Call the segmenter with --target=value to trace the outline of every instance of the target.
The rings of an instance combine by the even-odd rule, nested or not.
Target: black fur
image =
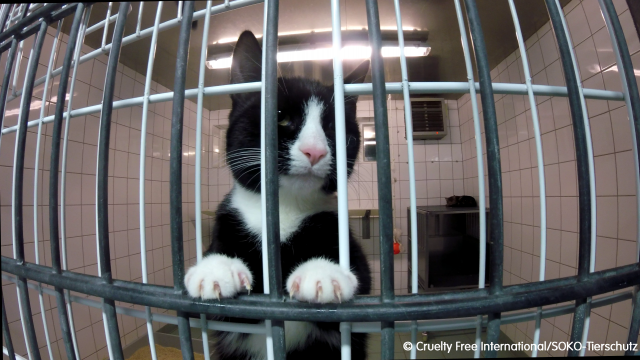
[[[326,107],[322,117],[322,125],[333,155],[333,174],[327,177],[321,191],[329,194],[336,191],[335,170],[335,136],[333,94],[333,85],[325,86],[316,81],[298,78],[280,78],[278,94],[279,121],[287,117],[291,120],[288,126],[279,126],[279,174],[286,174],[288,170],[288,143],[295,141],[303,121],[303,104],[313,95],[323,101]],[[229,117],[230,123],[227,135],[227,162],[232,167],[234,179],[245,188],[260,193],[260,165],[241,169],[243,158],[233,156],[243,149],[260,149],[260,93],[232,94],[232,109]],[[322,257],[339,262],[337,213],[331,212],[320,212],[306,218],[298,228],[281,247],[281,258],[283,283],[296,266],[313,258]],[[218,208],[212,235],[212,243],[206,254],[217,253],[240,258],[246,263],[253,275],[253,293],[263,293],[263,280],[261,247],[255,236],[247,231],[239,214],[231,205],[231,194],[228,194]],[[240,37],[234,51],[231,72],[231,83],[260,81],[261,49],[253,34],[246,30]],[[367,260],[360,246],[350,232],[350,258],[352,270],[360,283],[356,294],[370,294],[371,276]],[[339,358],[341,349],[319,339],[309,339],[303,348],[287,353],[287,359],[328,359]],[[345,102],[348,168],[351,173],[359,148],[359,130],[355,119],[356,99],[352,97]],[[366,359],[366,334],[352,334],[352,359]],[[224,348],[218,340],[216,352],[222,359],[245,359],[248,354]],[[362,82],[369,66],[367,60],[345,79],[345,83]],[[339,323],[316,323],[317,327],[332,337],[340,339]],[[247,322],[246,319],[225,318],[224,321]],[[219,341],[230,334],[222,332],[216,332]]]

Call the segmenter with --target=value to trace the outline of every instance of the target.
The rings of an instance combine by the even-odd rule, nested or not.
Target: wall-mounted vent
[[[444,99],[432,98],[417,98],[411,99],[413,128],[413,140],[439,140],[446,136],[447,132],[447,127],[448,113]]]

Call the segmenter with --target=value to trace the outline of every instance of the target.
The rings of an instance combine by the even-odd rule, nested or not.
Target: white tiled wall
[[[416,180],[416,198],[418,206],[431,205],[445,205],[445,197],[464,194],[461,134],[457,101],[446,101],[449,115],[448,124],[448,133],[442,140],[414,140],[414,157]],[[404,116],[404,100],[389,100],[387,104],[390,141],[394,226],[402,230],[401,253],[395,256],[395,288],[397,293],[406,293],[408,278],[408,248],[407,209],[410,205],[409,187],[408,154]],[[349,182],[349,209],[378,209],[377,166],[375,162],[363,162],[361,153]],[[373,292],[379,292],[380,287],[379,246],[378,225],[377,220],[373,223],[372,240],[362,240],[363,246],[369,259],[374,277]],[[373,117],[373,103],[370,99],[357,102],[357,118]],[[353,219],[351,229],[355,231],[358,238],[361,229],[358,221]]]
[[[141,120],[142,107],[138,106],[113,111],[109,159],[109,235],[112,268],[114,279],[141,282],[142,273],[140,255],[138,202]],[[71,119],[70,126],[67,171],[67,253],[69,270],[97,276],[97,254],[95,232],[95,183],[99,114]],[[171,102],[149,105],[146,157],[146,249],[150,284],[173,286],[169,220],[169,158]],[[183,150],[183,206],[185,261],[188,266],[195,261],[194,193],[196,105],[189,100],[185,104]],[[102,359],[107,357],[101,310],[74,303],[73,310],[81,359]],[[11,190],[15,133],[3,135],[0,153],[0,210],[2,224],[1,255],[12,257],[11,212]],[[48,218],[48,190],[52,124],[44,125],[40,156],[38,237],[40,241],[40,262],[51,266]],[[102,98],[107,58],[102,56],[79,65],[72,105],[74,109],[99,104]],[[28,129],[25,165],[25,249],[27,262],[35,262],[33,223],[33,182],[37,127]],[[2,287],[14,346],[19,354],[27,356],[20,322],[15,285],[3,280]],[[116,80],[115,101],[143,95],[145,76],[119,64]],[[45,294],[45,307],[55,358],[67,358],[61,338],[55,299]],[[212,207],[209,201],[210,134],[209,113],[204,112],[202,188],[203,210]],[[119,329],[124,347],[146,333],[145,321],[118,314]],[[42,357],[48,358],[37,293],[30,289],[31,306]],[[49,28],[36,77],[44,76],[56,30]],[[8,102],[4,126],[9,127],[17,124],[20,97]],[[39,85],[34,93],[29,120],[39,119],[44,85]],[[54,78],[48,93],[45,116],[53,114],[57,93],[59,78]],[[17,88],[22,89],[32,38],[25,41]],[[60,66],[66,49],[67,37],[63,36],[58,51],[56,68]],[[171,91],[152,81],[151,94]],[[208,242],[209,219],[204,218],[204,242]],[[2,56],[0,67],[4,71],[7,56]],[[85,55],[93,49],[83,46]]]
[[[528,98],[520,95],[494,95],[498,125],[504,200],[504,285],[537,281],[539,269],[540,210],[536,150]],[[595,160],[598,227],[596,271],[634,263],[636,228],[634,170],[629,121],[624,102],[587,100]],[[577,275],[578,211],[576,160],[569,106],[566,98],[538,96],[536,100],[539,113],[545,166],[547,205],[547,244],[546,279]],[[585,87],[621,91],[620,79],[611,46],[609,35],[596,0],[579,1],[575,0],[564,9],[579,65],[581,78]],[[525,42],[534,84],[565,86],[564,77],[553,31],[548,23]],[[626,342],[631,307],[630,300],[593,310],[589,338],[597,343]],[[478,196],[475,144],[469,94],[459,99],[463,148],[465,192]],[[492,81],[503,83],[525,83],[520,54],[517,50],[491,71]],[[640,68],[640,43],[625,1],[616,1],[616,6],[637,74]],[[542,320],[541,340],[568,341],[573,315]],[[503,326],[503,331],[515,341],[532,342],[534,323]],[[553,352],[545,355],[566,356],[565,352]],[[593,352],[587,355],[605,355]]]

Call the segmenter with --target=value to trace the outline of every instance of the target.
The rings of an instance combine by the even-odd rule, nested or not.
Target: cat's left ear
[[[250,82],[256,82],[261,81],[261,74],[262,52],[261,46],[254,35],[251,31],[244,31],[240,36],[237,42],[232,56],[231,75],[230,83],[234,84]]]

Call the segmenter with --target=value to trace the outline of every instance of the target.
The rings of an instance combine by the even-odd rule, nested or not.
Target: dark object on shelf
[[[478,280],[480,255],[479,244],[480,235],[479,212],[479,207],[449,207],[441,206],[417,206],[418,246],[418,282],[422,291],[437,291],[478,287]],[[490,244],[487,240],[485,286],[488,286],[490,275],[490,253],[489,248]],[[411,228],[410,215],[408,208],[408,228]],[[487,239],[489,231],[489,224],[487,220]],[[408,268],[411,275],[411,263]],[[486,209],[488,219],[489,209]],[[412,251],[410,246],[409,253]]]
[[[445,198],[447,207],[476,207],[478,206],[476,201],[474,197],[463,195],[464,196],[459,196],[453,195],[455,196],[447,197]]]

